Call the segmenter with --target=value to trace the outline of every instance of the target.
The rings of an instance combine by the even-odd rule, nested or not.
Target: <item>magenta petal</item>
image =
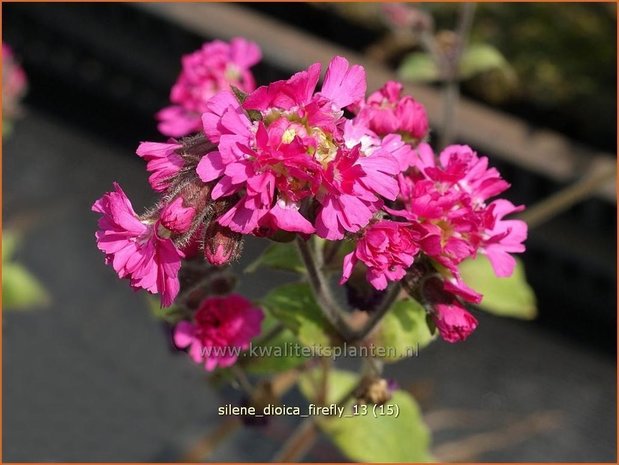
[[[299,213],[298,208],[283,206],[278,202],[269,212],[272,217],[274,225],[279,228],[286,231],[310,234],[314,232],[315,230],[312,224],[304,217]]]
[[[331,60],[327,70],[322,88],[320,94],[332,100],[335,105],[339,108],[343,108],[351,104],[358,102],[364,98],[367,86],[365,71],[363,67],[358,65],[349,66],[349,62],[343,57],[337,56]]]
[[[351,275],[355,265],[357,261],[357,259],[354,252],[351,252],[344,257],[343,262],[343,269],[342,276],[340,280],[339,284],[342,285],[347,282]]]
[[[199,131],[201,127],[201,119],[199,113],[190,112],[180,106],[171,106],[161,110],[156,114],[156,118],[159,120],[158,129],[163,135],[174,137],[183,137]]]
[[[196,168],[196,171],[198,175],[203,182],[209,182],[220,177],[223,173],[226,166],[219,151],[215,151],[207,154],[202,157]]]
[[[510,254],[505,251],[498,245],[491,245],[486,248],[485,254],[488,258],[497,277],[508,277],[512,275],[516,264],[516,260]]]
[[[173,334],[174,344],[179,348],[185,348],[189,346],[194,340],[194,336],[195,332],[192,324],[186,321],[180,321],[174,329],[174,336]]]

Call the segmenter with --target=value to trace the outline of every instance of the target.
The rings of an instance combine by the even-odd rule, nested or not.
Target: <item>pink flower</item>
[[[156,115],[160,123],[158,127],[162,134],[174,137],[181,137],[199,131],[201,127],[200,115],[205,111],[206,102],[214,95],[221,90],[227,90],[234,86],[245,92],[249,92],[255,89],[255,82],[252,74],[249,69],[261,60],[261,52],[257,44],[238,37],[231,40],[229,44],[218,40],[204,44],[200,50],[184,56],[182,60],[182,70],[176,82],[171,91],[170,100],[174,105],[164,108]]]
[[[151,187],[158,192],[162,192],[168,188],[173,177],[180,172],[183,166],[183,159],[177,152],[183,145],[171,141],[167,143],[141,142],[136,152],[137,155],[147,161],[147,171],[151,173],[149,180]]]
[[[160,293],[162,306],[170,306],[179,291],[178,271],[180,269],[182,254],[167,236],[166,230],[161,230],[160,223],[149,224],[138,217],[129,200],[118,184],[114,182],[114,191],[107,193],[93,204],[92,211],[103,214],[98,223],[99,229],[96,234],[98,248],[106,254],[106,263],[111,264],[120,278],[128,278],[133,289],[142,288],[151,293]]]
[[[473,256],[479,251],[488,255],[498,276],[509,276],[516,262],[508,253],[524,252],[523,242],[526,238],[526,224],[518,220],[503,220],[503,216],[523,209],[501,199],[486,204],[488,199],[501,193],[510,186],[502,179],[496,169],[488,167],[488,158],[478,157],[469,146],[455,145],[443,149],[437,161],[428,144],[422,143],[417,148],[418,155],[413,169],[398,178],[400,194],[397,201],[403,210],[385,208],[390,214],[401,217],[416,224],[421,235],[420,245],[423,252],[445,267],[458,279],[457,265],[465,259]]]
[[[253,306],[252,302],[237,294],[233,294],[223,297],[209,297],[204,300],[194,315],[193,322],[184,321],[179,323],[174,330],[174,342],[178,348],[188,348],[189,355],[197,363],[204,364],[206,371],[212,371],[218,367],[228,367],[235,363],[241,351],[247,349],[251,340],[260,333],[262,320],[264,316],[261,309]]]
[[[361,66],[350,66],[344,58],[336,57],[329,64],[321,92],[314,91],[320,75],[320,65],[316,64],[284,81],[279,81],[257,89],[246,98],[242,107],[230,92],[221,92],[211,99],[203,116],[204,131],[212,142],[218,144],[218,150],[203,157],[196,170],[203,182],[217,181],[211,194],[213,199],[235,195],[240,197],[236,204],[218,219],[220,224],[242,234],[259,234],[281,230],[306,234],[316,233],[321,237],[333,240],[339,239],[364,227],[383,204],[383,199],[395,200],[398,192],[396,175],[403,169],[393,153],[404,153],[403,142],[392,141],[383,147],[380,142],[364,148],[362,144],[347,144],[345,127],[348,120],[342,115],[344,107],[357,104],[362,100],[366,89],[365,72]],[[246,109],[261,114],[257,121],[249,120]]]
[[[491,226],[487,228],[481,245],[481,250],[488,258],[493,268],[496,275],[500,277],[506,277],[511,275],[515,266],[515,260],[509,253],[521,253],[525,251],[525,247],[523,243],[527,237],[527,226],[525,222],[521,220],[504,220],[503,217],[509,214],[523,210],[524,206],[515,206],[510,202],[504,199],[499,199],[492,202],[488,208],[488,215],[493,218],[490,221]]]
[[[390,281],[400,281],[405,275],[407,270],[412,264],[415,256],[419,250],[416,235],[410,224],[386,220],[382,220],[373,224],[363,231],[363,235],[356,245],[355,250],[344,258],[343,273],[340,284],[344,283],[348,280],[357,261],[361,260],[367,267],[367,279],[376,289],[381,290],[385,289]]]
[[[423,285],[422,294],[425,301],[431,308],[431,315],[436,326],[442,338],[446,341],[452,343],[463,341],[475,330],[478,324],[477,320],[466,310],[454,295],[447,291],[443,282],[438,277],[431,277],[426,279]]]
[[[428,118],[424,107],[410,96],[401,96],[403,87],[401,83],[394,81],[388,81],[381,89],[371,94],[365,103],[361,105],[356,119],[361,121],[379,136],[384,136],[388,134],[397,133],[405,137],[405,139],[417,141],[422,139],[427,135],[429,128]]]
[[[455,298],[452,302],[435,304],[434,309],[433,320],[442,338],[446,341],[451,343],[460,342],[466,340],[469,336],[477,327],[478,323],[474,316],[463,307]]]

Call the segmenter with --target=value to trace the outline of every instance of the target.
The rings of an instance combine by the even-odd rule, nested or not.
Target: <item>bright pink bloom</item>
[[[521,253],[525,251],[525,247],[523,243],[527,237],[527,226],[525,222],[521,220],[504,220],[503,217],[509,214],[523,210],[524,206],[515,206],[510,202],[504,199],[497,199],[490,204],[488,208],[488,216],[492,217],[491,222],[492,226],[486,229],[484,238],[481,245],[481,250],[488,258],[493,268],[496,275],[500,277],[506,277],[511,275],[515,266],[515,260],[509,253]]]
[[[106,254],[106,263],[111,264],[120,278],[128,278],[133,289],[142,288],[151,293],[160,293],[162,306],[170,306],[179,290],[178,272],[180,268],[182,255],[171,240],[160,235],[160,223],[150,224],[141,220],[135,212],[129,200],[118,184],[114,182],[114,191],[107,193],[93,204],[92,210],[103,215],[99,220],[96,236],[98,248]]]
[[[404,210],[385,209],[391,214],[402,217],[418,225],[421,236],[420,244],[423,252],[447,268],[458,279],[457,265],[466,258],[473,257],[478,250],[488,255],[498,276],[509,276],[516,261],[508,254],[525,251],[522,242],[526,239],[526,224],[518,220],[502,220],[505,215],[522,210],[505,200],[500,199],[487,204],[488,199],[501,193],[510,186],[502,179],[496,169],[488,167],[488,158],[478,157],[469,146],[453,145],[442,151],[437,161],[428,144],[420,143],[417,149],[418,156],[414,168],[405,175],[399,175],[400,193],[398,201]]]
[[[177,198],[165,206],[161,211],[159,220],[162,226],[173,233],[180,234],[187,232],[190,228],[196,212],[193,207],[185,207],[183,204],[183,197],[177,197]]]
[[[232,85],[245,92],[251,92],[255,87],[255,82],[250,68],[261,60],[261,52],[257,44],[238,37],[231,40],[229,44],[218,40],[204,44],[200,50],[184,56],[182,60],[182,70],[176,82],[171,91],[170,99],[173,105],[165,108],[156,115],[160,123],[158,127],[162,134],[174,137],[180,137],[199,131],[201,127],[200,115],[206,110],[206,102],[220,90],[229,90]]]
[[[409,96],[401,96],[403,88],[401,83],[394,81],[388,81],[381,89],[371,94],[365,103],[361,105],[356,119],[366,125],[379,136],[384,136],[388,134],[397,133],[408,139],[417,141],[422,139],[427,135],[429,128],[428,118],[424,106]]]
[[[193,322],[183,321],[176,326],[174,332],[174,342],[178,348],[188,348],[189,355],[197,363],[204,364],[206,371],[212,371],[218,367],[229,367],[235,363],[241,350],[248,349],[251,339],[260,334],[261,326],[264,315],[261,309],[255,306],[248,300],[237,294],[233,294],[223,297],[209,297],[204,300],[194,315]]]
[[[343,273],[340,284],[344,283],[348,280],[357,261],[361,260],[367,267],[367,279],[376,289],[381,290],[385,289],[390,281],[400,281],[405,275],[407,270],[412,264],[419,249],[416,235],[410,224],[386,220],[382,220],[373,224],[364,230],[362,237],[357,243],[354,251],[349,254],[344,258]]]
[[[467,311],[451,291],[455,288],[446,286],[441,279],[434,277],[425,279],[422,290],[422,294],[426,304],[430,306],[433,320],[441,336],[445,341],[453,343],[463,341],[475,330],[478,324],[477,320]]]
[[[306,234],[315,232],[321,237],[333,240],[342,238],[346,232],[355,232],[366,226],[374,214],[383,205],[383,198],[394,200],[399,192],[396,176],[402,169],[394,154],[406,152],[403,142],[390,139],[384,147],[379,142],[367,147],[357,143],[347,144],[346,118],[342,117],[344,107],[357,104],[362,100],[366,89],[365,72],[361,66],[350,66],[344,58],[336,57],[329,64],[321,92],[314,92],[321,72],[317,63],[285,80],[258,89],[249,95],[241,106],[230,92],[221,92],[208,102],[203,118],[204,130],[208,138],[218,145],[218,150],[204,156],[197,167],[197,173],[204,182],[217,181],[212,192],[212,199],[238,194],[240,198],[236,204],[219,218],[219,223],[239,233],[258,234],[279,229]],[[259,121],[250,121],[246,109],[261,113]],[[307,204],[317,202],[316,209]]]
[[[455,299],[448,303],[439,303],[434,306],[433,320],[442,338],[446,341],[451,343],[460,342],[466,340],[469,336],[477,327],[478,323],[474,316],[469,312]]]
[[[151,173],[149,180],[151,187],[156,191],[161,192],[165,190],[169,187],[171,180],[183,167],[183,158],[176,152],[183,146],[172,140],[167,143],[142,142],[137,149],[136,154],[147,161],[147,171]]]

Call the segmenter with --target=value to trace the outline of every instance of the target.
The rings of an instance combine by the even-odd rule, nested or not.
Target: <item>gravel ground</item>
[[[93,242],[97,216],[89,212],[91,204],[118,179],[138,210],[151,199],[142,162],[110,144],[75,130],[34,111],[17,124],[12,138],[3,146],[4,225],[24,228],[27,240],[18,257],[45,285],[54,297],[51,307],[37,312],[5,313],[3,328],[3,461],[175,461],[186,446],[217,424],[216,407],[225,402],[238,400],[239,394],[230,388],[219,393],[204,383],[204,374],[186,358],[170,351],[160,324],[150,317],[143,294],[133,292],[106,267]],[[492,461],[616,461],[616,375],[614,359],[557,335],[548,333],[536,325],[481,315],[477,332],[466,344],[454,345],[437,342],[415,358],[387,367],[387,374],[398,379],[401,386],[415,393],[434,432],[435,453],[445,459]],[[220,447],[213,458],[220,461],[268,461],[297,420],[284,417],[265,428],[244,430]],[[243,293],[255,298],[285,274],[259,273],[241,283]],[[343,460],[323,437],[319,445],[306,459],[316,461]],[[241,266],[260,253],[262,242],[249,242]],[[299,394],[292,392],[290,402],[299,402]]]

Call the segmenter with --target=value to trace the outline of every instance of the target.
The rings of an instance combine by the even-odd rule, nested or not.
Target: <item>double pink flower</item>
[[[98,248],[106,254],[106,263],[111,264],[120,278],[127,278],[134,289],[142,288],[151,293],[160,293],[162,306],[171,305],[179,290],[178,274],[183,254],[174,244],[170,238],[172,232],[184,232],[189,224],[194,213],[192,209],[183,207],[180,202],[173,202],[163,209],[159,220],[155,222],[140,219],[133,209],[131,203],[119,185],[114,182],[114,191],[107,193],[93,205],[92,210],[103,215],[98,222],[99,229],[96,234]]]
[[[320,73],[320,65],[316,64],[284,81],[279,81],[253,91],[241,105],[232,93],[222,91],[210,101],[203,116],[204,130],[209,139],[218,145],[218,150],[204,156],[197,167],[197,173],[205,183],[215,182],[212,199],[233,196],[240,198],[232,208],[219,218],[219,223],[239,233],[260,235],[279,230],[309,234],[314,233],[326,239],[337,240],[366,226],[383,204],[383,199],[395,200],[398,190],[396,175],[402,170],[394,152],[410,150],[397,135],[387,146],[378,145],[367,150],[360,144],[347,144],[346,119],[343,115],[344,108],[358,103],[363,99],[366,88],[365,72],[361,66],[350,66],[343,57],[335,57],[329,65],[320,92],[314,92]]]
[[[230,366],[236,362],[241,351],[249,348],[250,341],[260,333],[261,325],[264,315],[261,309],[255,306],[248,300],[237,294],[231,294],[224,297],[208,297],[200,305],[193,317],[192,321],[182,321],[174,328],[174,342],[178,348],[187,348],[190,356],[194,362],[203,364],[207,371],[212,371],[218,367],[222,368]]]
[[[229,90],[232,85],[246,92],[252,91],[255,87],[255,81],[250,68],[261,60],[261,51],[257,45],[237,36],[228,43],[217,40],[204,44],[200,50],[184,56],[182,60],[182,70],[171,91],[170,100],[174,104],[159,111],[156,116],[160,122],[158,128],[161,133],[168,136],[179,137],[198,132],[201,128],[201,114],[205,111],[207,101],[221,90]]]

